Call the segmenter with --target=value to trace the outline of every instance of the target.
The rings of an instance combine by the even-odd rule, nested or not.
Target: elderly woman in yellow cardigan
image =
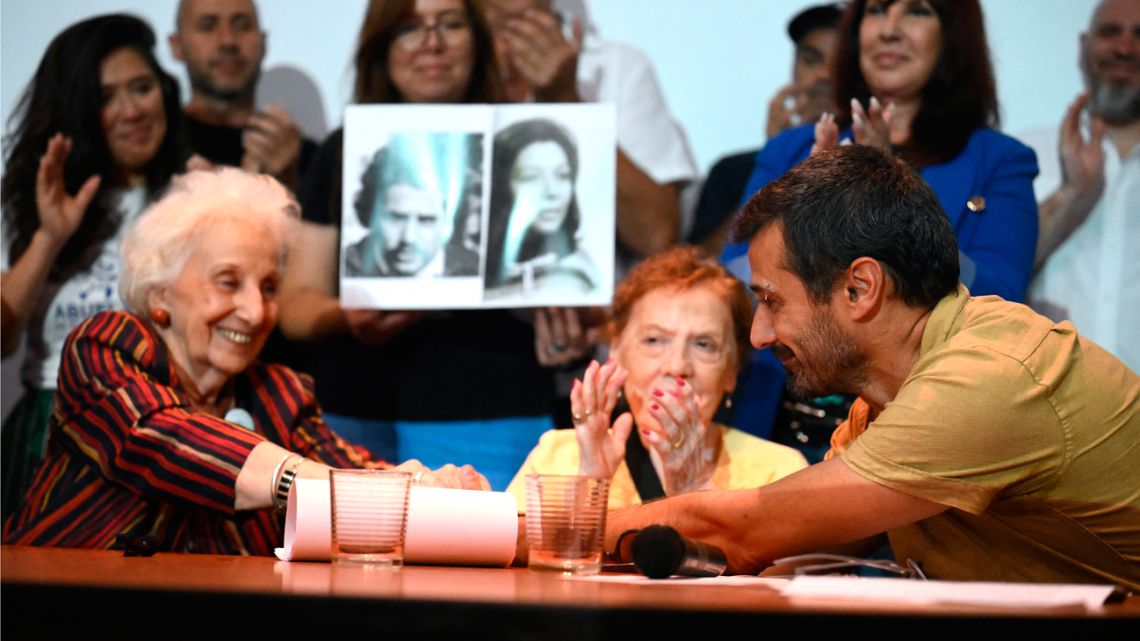
[[[694,247],[678,247],[649,259],[634,268],[616,290],[607,331],[611,339],[611,357],[605,364],[591,363],[581,380],[576,380],[570,396],[574,430],[553,430],[544,434],[507,489],[516,497],[520,512],[525,511],[525,477],[529,474],[578,474],[612,478],[608,506],[615,509],[667,495],[705,489],[740,489],[765,485],[808,465],[798,451],[713,422],[721,402],[728,403],[748,350],[751,309],[743,284],[713,260],[702,257]],[[623,395],[629,409],[612,416]]]

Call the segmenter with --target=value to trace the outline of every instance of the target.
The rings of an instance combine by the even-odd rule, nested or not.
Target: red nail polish
[[[651,410],[655,410],[654,411],[660,410],[660,406],[656,403],[653,403],[651,406]]]
[[[663,394],[662,390],[654,388],[652,392],[654,396],[661,397],[663,397],[664,394]]]
[[[676,378],[676,383],[678,387],[684,387],[685,385],[685,380],[682,378]]]

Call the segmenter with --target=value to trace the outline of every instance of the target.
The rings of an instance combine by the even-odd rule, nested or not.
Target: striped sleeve
[[[385,462],[373,459],[365,448],[352,445],[340,437],[323,421],[311,377],[279,365],[267,365],[258,374],[264,380],[253,381],[261,406],[267,408],[281,408],[280,414],[293,417],[286,447],[304,456],[327,464],[335,468],[387,468],[392,466]]]
[[[56,409],[65,447],[96,464],[107,479],[145,498],[193,505],[229,515],[234,514],[235,479],[253,447],[265,439],[261,436],[217,418],[190,411],[186,398],[169,383],[174,375],[156,336],[136,317],[124,312],[107,312],[89,318],[72,332],[63,348],[59,381],[59,401]]]

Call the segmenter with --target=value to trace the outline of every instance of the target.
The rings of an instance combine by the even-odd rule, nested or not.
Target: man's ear
[[[849,317],[856,322],[871,319],[879,310],[886,294],[888,277],[881,263],[871,257],[860,257],[851,262],[843,279],[842,286],[843,290],[839,298],[843,307],[848,310]]]
[[[181,62],[185,62],[183,55],[183,50],[181,40],[177,31],[168,35],[168,45],[172,56],[177,60]]]

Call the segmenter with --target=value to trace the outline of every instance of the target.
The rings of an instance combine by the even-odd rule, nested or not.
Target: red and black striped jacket
[[[163,343],[142,320],[128,312],[103,312],[84,321],[69,335],[62,352],[57,399],[50,423],[47,456],[38,469],[21,508],[4,524],[3,541],[10,544],[94,548],[115,548],[120,536],[150,535],[163,551],[268,555],[282,543],[282,517],[271,510],[234,511],[236,478],[250,451],[264,439],[334,467],[360,467],[370,464],[367,452],[338,438],[322,420],[310,378],[278,365],[256,363],[232,380],[235,405],[251,413],[255,426],[252,431],[208,414],[191,411],[189,400],[181,390]]]

